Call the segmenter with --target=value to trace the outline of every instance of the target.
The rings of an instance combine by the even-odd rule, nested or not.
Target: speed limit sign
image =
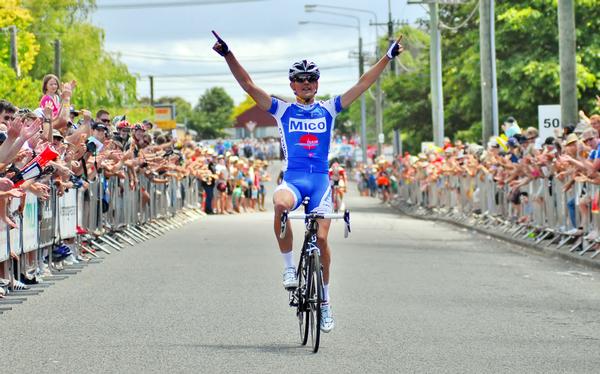
[[[555,130],[562,129],[560,120],[561,114],[560,105],[538,105],[538,123],[539,135],[542,141],[549,137],[555,137]]]

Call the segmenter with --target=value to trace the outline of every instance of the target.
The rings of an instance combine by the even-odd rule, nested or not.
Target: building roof
[[[273,117],[267,112],[261,109],[256,105],[255,105],[250,108],[239,115],[235,119],[234,128],[245,127],[247,122],[252,122],[256,123],[256,127],[276,127],[277,123],[274,117]]]

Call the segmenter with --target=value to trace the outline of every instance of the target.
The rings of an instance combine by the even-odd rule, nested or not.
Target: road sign
[[[175,114],[175,106],[172,104],[159,104],[154,106],[154,116],[156,125],[160,128],[164,130],[170,130],[176,128]]]
[[[560,121],[561,115],[561,110],[560,105],[538,105],[538,122],[539,136],[542,141],[549,137],[555,137],[555,130],[563,128]]]
[[[176,121],[174,120],[155,120],[154,122],[157,126],[158,127],[163,130],[171,130],[176,128]]]
[[[252,133],[255,128],[257,125],[257,123],[253,121],[249,121],[245,123],[245,126],[248,131]]]

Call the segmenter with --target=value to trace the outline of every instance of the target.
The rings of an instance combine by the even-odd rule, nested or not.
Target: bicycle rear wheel
[[[314,353],[318,352],[320,341],[321,308],[322,296],[322,274],[319,254],[312,252],[308,275],[307,279],[308,299],[307,298],[308,314],[307,323],[310,327],[310,331],[311,341]]]

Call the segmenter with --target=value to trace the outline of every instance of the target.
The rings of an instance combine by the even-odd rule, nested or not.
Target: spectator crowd
[[[270,179],[267,169],[270,160],[279,157],[279,143],[272,140],[267,141],[245,140],[241,142],[219,141],[209,146],[200,144],[189,137],[176,138],[171,131],[162,131],[146,120],[140,123],[129,123],[125,116],[113,116],[106,109],[97,109],[94,114],[88,110],[76,110],[70,103],[77,90],[76,81],[61,83],[56,76],[50,74],[44,77],[40,94],[41,100],[38,108],[24,108],[0,98],[0,222],[6,224],[9,230],[17,228],[15,216],[20,210],[11,209],[11,200],[21,198],[21,213],[25,194],[33,194],[41,201],[49,199],[53,190],[58,197],[71,189],[87,190],[90,181],[102,180],[104,184],[112,178],[124,179],[132,190],[139,186],[141,175],[156,184],[168,184],[170,180],[194,177],[202,188],[202,209],[208,214],[231,214],[265,210],[265,182]],[[21,274],[9,275],[7,261],[20,262],[23,258],[12,251],[10,259],[0,263],[0,298],[9,290],[27,289],[27,283],[36,283],[49,273],[48,267],[55,264],[37,263],[31,258],[23,262],[35,264],[33,268],[21,267]],[[89,260],[85,252],[79,252],[72,242],[64,242],[58,248],[68,248],[52,254],[68,264]],[[142,187],[142,204],[149,204],[150,196]]]
[[[555,130],[554,136],[541,138],[537,128],[529,127],[522,129],[514,118],[509,117],[502,126],[503,135],[491,138],[485,146],[474,144],[464,144],[458,140],[453,144],[447,138],[443,147],[427,149],[416,155],[405,153],[392,163],[381,161],[400,187],[418,186],[420,202],[425,208],[443,208],[456,211],[468,208],[469,212],[482,213],[482,208],[489,208],[490,203],[483,201],[482,189],[486,186],[485,181],[492,181],[495,193],[491,195],[492,204],[510,206],[507,219],[515,223],[529,224],[540,212],[541,222],[536,222],[541,227],[548,225],[549,216],[558,214],[555,209],[561,209],[555,197],[563,193],[565,197],[565,224],[559,222],[559,233],[575,236],[585,236],[588,241],[600,237],[600,232],[593,215],[600,213],[600,189],[596,188],[600,183],[600,115],[596,114],[589,116],[580,111],[580,122],[575,125],[568,125]],[[387,173],[383,168],[361,174],[363,183],[374,195],[378,188],[376,175]],[[444,201],[439,198],[443,193],[452,198]],[[392,194],[398,193],[398,188],[392,188]],[[374,175],[369,182],[369,172]]]

